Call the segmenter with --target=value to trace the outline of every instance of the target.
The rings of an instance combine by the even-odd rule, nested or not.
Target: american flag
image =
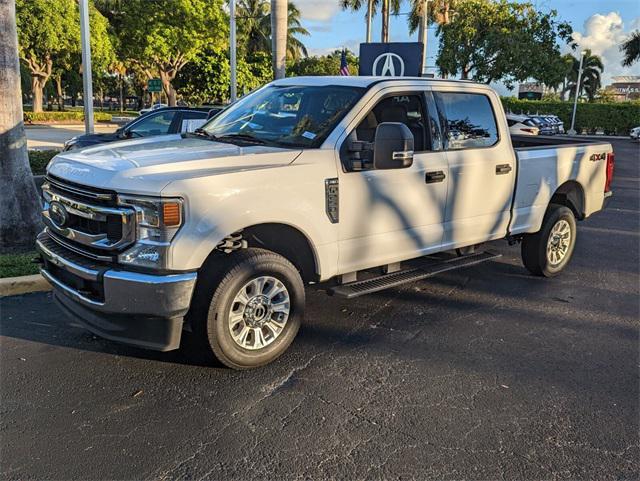
[[[343,49],[341,55],[341,63],[339,73],[342,76],[350,76],[350,74],[346,56],[346,51],[347,50]]]

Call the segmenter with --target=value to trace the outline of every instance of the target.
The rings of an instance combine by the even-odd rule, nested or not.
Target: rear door
[[[445,134],[445,148],[449,171],[449,186],[446,205],[443,245],[444,249],[466,246],[505,236],[509,222],[512,197],[516,176],[514,155],[509,138],[502,138],[499,126],[505,124],[498,122],[491,102],[500,102],[496,95],[484,89],[456,91],[454,87],[434,87],[434,95]]]

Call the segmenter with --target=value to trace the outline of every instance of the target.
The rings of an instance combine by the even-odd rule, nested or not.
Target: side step
[[[336,286],[328,289],[328,294],[350,299],[407,283],[418,281],[448,271],[471,266],[494,259],[501,257],[501,254],[491,251],[484,251],[465,256],[449,258],[445,260],[426,258],[426,262],[420,267],[412,268],[383,275],[369,279],[352,282]]]

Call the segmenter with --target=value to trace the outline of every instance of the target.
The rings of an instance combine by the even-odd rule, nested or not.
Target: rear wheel
[[[217,359],[229,367],[236,369],[248,369],[258,367],[273,361],[287,349],[297,334],[303,315],[305,299],[303,282],[297,270],[287,259],[271,251],[250,248],[217,259],[222,265],[211,262],[211,267],[203,270],[202,284],[198,287],[190,320],[195,340],[204,354],[214,354]]]
[[[534,234],[526,235],[523,239],[521,250],[522,259],[526,268],[535,275],[550,277],[557,275],[566,267],[572,256],[575,246],[577,230],[575,216],[569,208],[561,205],[551,204],[545,215],[540,231]]]

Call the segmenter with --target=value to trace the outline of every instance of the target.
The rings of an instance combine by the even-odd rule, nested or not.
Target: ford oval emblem
[[[59,228],[62,228],[66,227],[69,221],[69,215],[63,204],[57,201],[52,201],[48,209],[49,217],[55,226]]]

